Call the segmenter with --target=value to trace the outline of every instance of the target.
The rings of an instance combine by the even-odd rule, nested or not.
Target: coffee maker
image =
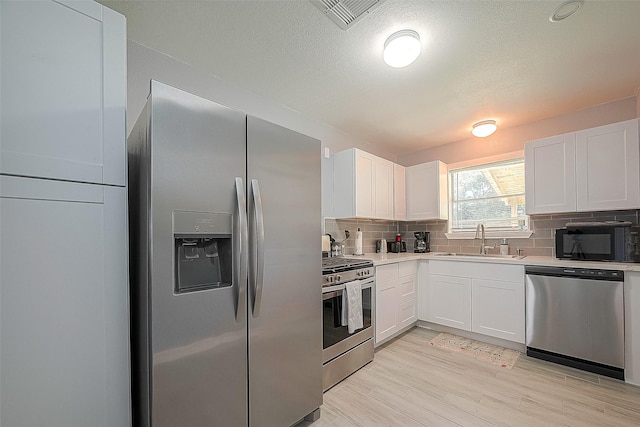
[[[414,253],[425,253],[430,251],[430,232],[414,232],[415,239],[414,246]]]

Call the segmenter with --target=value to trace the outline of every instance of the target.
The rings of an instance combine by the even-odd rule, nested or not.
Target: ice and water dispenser
[[[229,287],[232,283],[232,215],[221,213],[182,211],[173,211],[173,225],[175,272],[175,293],[184,293],[219,288]]]

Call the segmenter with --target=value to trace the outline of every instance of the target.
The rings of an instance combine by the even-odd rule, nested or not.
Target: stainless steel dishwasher
[[[619,379],[624,379],[624,308],[623,291],[624,275],[623,271],[576,268],[526,266],[526,337],[527,355]]]

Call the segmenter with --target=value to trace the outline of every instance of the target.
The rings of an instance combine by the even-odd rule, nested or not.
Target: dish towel
[[[348,326],[348,331],[350,334],[363,327],[362,295],[361,282],[356,280],[345,284],[345,288],[342,295],[342,326]]]

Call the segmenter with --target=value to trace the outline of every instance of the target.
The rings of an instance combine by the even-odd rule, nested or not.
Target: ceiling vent
[[[386,0],[309,0],[321,10],[342,29],[346,30],[350,28],[360,21],[372,11]]]

